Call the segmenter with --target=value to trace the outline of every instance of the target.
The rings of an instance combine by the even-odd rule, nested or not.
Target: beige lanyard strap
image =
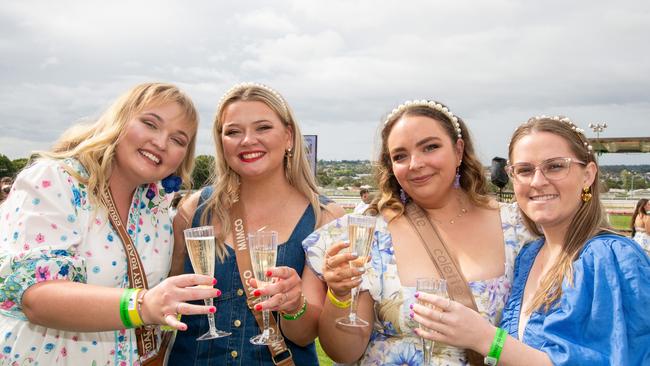
[[[249,284],[249,280],[254,278],[247,235],[248,233],[244,219],[244,213],[242,203],[238,201],[233,204],[231,209],[232,219],[232,229],[234,233],[234,250],[236,254],[236,260],[240,275],[241,280],[246,292],[248,307],[254,315],[260,329],[263,330],[263,316],[261,312],[254,310],[254,306],[258,301],[252,293],[256,290]],[[287,347],[283,339],[268,346],[274,364],[284,366],[294,366],[291,352]],[[269,315],[269,326],[272,332],[278,334],[280,330],[273,314]],[[279,361],[275,359],[286,352],[287,356]]]
[[[137,288],[148,289],[148,284],[144,269],[139,255],[118,214],[111,192],[107,187],[101,196],[102,201],[108,210],[108,215],[112,225],[119,235],[127,257],[127,269],[130,287]],[[151,358],[157,351],[157,341],[154,329],[153,327],[141,327],[135,329],[139,357],[143,359]]]
[[[440,276],[447,281],[447,289],[450,298],[478,312],[478,309],[468,284],[455,260],[451,256],[447,247],[439,233],[424,211],[416,203],[410,202],[406,205],[405,212],[405,216],[417,233]],[[483,358],[480,354],[468,349],[466,351],[468,360],[471,365],[483,365]]]

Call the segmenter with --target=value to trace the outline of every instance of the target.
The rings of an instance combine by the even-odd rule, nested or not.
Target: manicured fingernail
[[[358,258],[358,254],[354,253],[351,253],[351,258],[355,259]]]
[[[414,294],[414,297],[418,298],[420,294],[421,293],[417,292]]]
[[[261,291],[258,289],[254,291],[253,295],[257,297],[261,295]]]
[[[267,278],[268,277],[271,277],[273,275],[272,271],[268,270],[266,273]]]
[[[216,277],[215,279],[214,277],[212,282],[213,286],[216,285],[217,281]]]
[[[220,295],[222,294],[221,290],[217,289],[216,292],[216,297],[222,296]]]
[[[409,307],[411,309],[413,309],[414,304],[410,304]]]
[[[180,328],[180,330],[184,331],[187,330],[187,326],[185,325],[181,325]]]
[[[210,307],[209,310],[210,313],[215,313],[216,311],[216,307],[212,306],[214,307]]]
[[[410,318],[414,318],[414,313],[412,312],[410,312],[409,315]]]
[[[255,310],[257,311],[261,311],[262,309],[262,305],[258,304],[256,305],[255,306]]]
[[[360,267],[359,269],[358,267],[358,271],[362,273],[365,273],[366,272],[366,268],[364,267]]]

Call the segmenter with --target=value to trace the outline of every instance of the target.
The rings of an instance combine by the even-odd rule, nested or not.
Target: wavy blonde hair
[[[226,108],[231,104],[238,101],[256,101],[264,103],[277,115],[284,126],[292,132],[293,139],[292,143],[293,149],[291,154],[285,154],[284,163],[285,175],[289,183],[307,198],[313,209],[317,224],[321,219],[321,210],[326,208],[320,204],[318,197],[318,190],[313,173],[307,159],[306,147],[299,127],[290,108],[284,99],[279,93],[265,85],[248,83],[236,85],[225,94],[219,103],[213,125],[213,136],[216,148],[216,155],[214,173],[210,180],[212,186],[214,190],[210,198],[203,203],[204,209],[201,218],[202,224],[207,224],[211,215],[215,215],[221,226],[221,230],[217,235],[218,243],[216,251],[218,258],[223,261],[227,254],[224,243],[225,238],[231,231],[231,222],[230,209],[239,197],[239,176],[231,169],[226,160],[221,137],[223,125],[223,118]]]
[[[95,204],[102,205],[95,192],[102,192],[107,186],[112,170],[112,164],[116,148],[124,136],[127,123],[136,115],[149,107],[173,103],[177,103],[181,108],[185,117],[192,125],[195,130],[198,125],[198,115],[192,100],[175,86],[171,84],[161,83],[143,83],[135,86],[122,95],[93,123],[89,125],[80,124],[72,127],[62,135],[49,152],[38,152],[39,157],[56,159],[77,158],[89,174],[87,178],[81,176],[69,168],[69,173],[81,182],[87,185],[91,201]],[[196,134],[194,134],[189,141],[186,155],[175,173],[183,179],[183,184],[187,187],[191,187],[191,172],[193,168]]]
[[[565,236],[561,254],[557,260],[542,280],[538,289],[533,298],[531,307],[525,310],[529,315],[535,310],[543,307],[546,311],[562,296],[562,283],[565,277],[572,286],[573,278],[572,264],[577,258],[586,241],[602,230],[610,230],[600,199],[600,185],[598,168],[594,180],[590,187],[592,198],[586,202],[582,200],[577,211],[571,219],[570,227]],[[583,134],[573,129],[573,125],[566,122],[544,117],[530,119],[515,130],[510,141],[509,150],[509,158],[512,162],[514,145],[523,137],[538,132],[548,132],[560,137],[566,141],[576,158],[586,163],[593,162],[598,167],[594,153],[588,149],[589,143]],[[539,236],[544,235],[539,227],[520,209],[526,226],[530,231]]]
[[[396,214],[391,220],[403,215],[405,207],[400,198],[400,185],[396,178],[392,169],[392,162],[388,148],[388,139],[394,125],[404,116],[421,116],[431,118],[442,127],[452,142],[457,141],[458,135],[454,125],[447,115],[435,109],[425,105],[413,105],[404,107],[400,106],[399,112],[390,115],[381,128],[381,142],[379,155],[374,167],[374,173],[379,189],[380,196],[375,199],[368,209],[369,213],[375,215],[384,210],[390,210]],[[461,164],[459,168],[461,189],[467,194],[472,204],[482,207],[489,208],[490,199],[488,195],[487,183],[484,173],[483,167],[475,153],[472,140],[465,123],[461,118],[457,117],[464,145]]]

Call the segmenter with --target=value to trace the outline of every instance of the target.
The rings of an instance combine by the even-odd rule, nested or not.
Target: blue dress
[[[523,343],[547,353],[554,365],[650,365],[650,259],[640,247],[628,238],[612,234],[600,234],[588,240],[579,256],[573,263],[574,283],[573,287],[565,280],[562,285],[562,297],[547,311],[537,310],[532,313],[523,333]],[[504,310],[501,327],[517,340],[519,319],[525,284],[534,261],[544,242],[543,238],[524,246],[517,259],[511,295]]]
[[[224,330],[232,333],[230,336],[213,340],[196,341],[196,338],[208,330],[207,316],[184,316],[182,320],[188,325],[188,331],[178,332],[169,359],[169,365],[257,365],[272,366],[273,362],[267,346],[257,346],[250,343],[249,339],[261,332],[253,314],[247,307],[245,291],[243,290],[234,250],[226,245],[228,255],[223,263],[217,262],[215,268],[215,277],[218,281],[217,287],[222,291],[222,295],[214,299],[217,310],[215,317],[217,329]],[[287,242],[278,246],[277,266],[291,266],[301,275],[305,264],[305,256],[301,243],[315,228],[315,219],[312,206],[308,205]],[[292,354],[295,365],[319,365],[314,343],[304,347],[297,346],[285,337],[285,341]],[[201,205],[212,193],[213,189],[209,187],[202,191],[192,223],[193,227],[201,226],[200,219],[203,209]],[[188,256],[185,257],[184,273],[194,273]],[[329,203],[321,198],[322,203]]]

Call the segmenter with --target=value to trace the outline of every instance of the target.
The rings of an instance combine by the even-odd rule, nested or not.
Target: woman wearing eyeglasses
[[[419,305],[414,306],[413,318],[433,331],[417,330],[418,334],[435,341],[473,349],[486,356],[485,364],[498,365],[650,365],[650,291],[650,259],[634,241],[611,232],[599,199],[598,166],[590,145],[581,130],[564,117],[540,117],[531,119],[514,132],[509,148],[510,165],[507,170],[512,178],[517,201],[529,229],[543,236],[524,247],[517,258],[512,292],[504,310],[500,328],[492,326],[476,313],[458,303],[423,293],[419,298],[438,306],[440,310],[428,309]]]

